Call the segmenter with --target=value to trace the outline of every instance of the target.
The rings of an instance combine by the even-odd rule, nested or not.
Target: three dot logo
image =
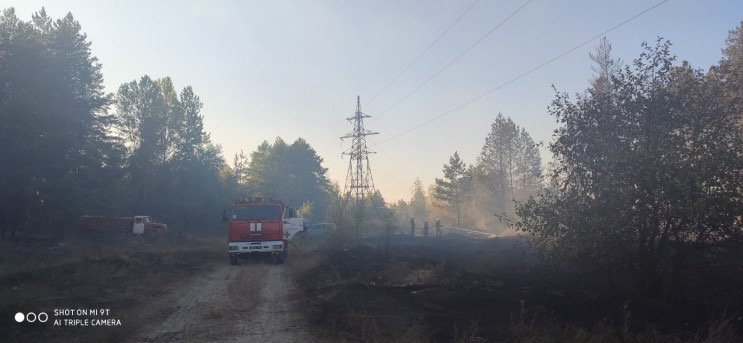
[[[33,312],[29,312],[25,314],[21,312],[17,312],[14,317],[16,322],[21,323],[25,320],[26,322],[31,323],[37,322],[43,323],[47,322],[49,318],[47,312],[41,312],[37,314]]]

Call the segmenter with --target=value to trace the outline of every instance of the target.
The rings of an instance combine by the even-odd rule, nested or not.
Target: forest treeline
[[[11,8],[4,10],[0,19],[0,167],[0,233],[4,238],[19,235],[61,235],[75,229],[78,218],[84,214],[127,216],[138,214],[150,215],[179,231],[221,233],[221,211],[236,199],[259,194],[283,200],[287,205],[301,208],[310,219],[324,219],[337,191],[327,179],[323,161],[309,144],[301,138],[288,145],[279,137],[272,145],[265,141],[248,159],[241,152],[230,166],[225,160],[219,146],[213,143],[203,126],[202,102],[191,85],[178,89],[169,77],[154,79],[148,75],[121,85],[114,94],[107,94],[104,89],[101,65],[91,53],[91,43],[71,13],[60,19],[51,19],[42,8],[28,21],[19,19]]]
[[[515,205],[535,195],[542,188],[542,162],[538,147],[525,128],[519,126],[510,118],[499,113],[492,124],[476,162],[468,165],[456,150],[442,169],[443,177],[435,179],[435,183],[425,189],[420,179],[415,181],[412,188],[412,195],[410,201],[400,200],[390,206],[396,216],[398,224],[404,228],[411,217],[421,223],[425,220],[432,222],[439,218],[445,225],[466,228],[478,228],[491,231],[501,232],[507,228],[509,219],[515,215]]]
[[[543,172],[537,148],[526,131],[501,115],[496,117],[481,153],[474,163],[467,165],[456,151],[442,169],[443,177],[425,190],[419,179],[413,184],[410,201],[400,201],[392,206],[400,219],[397,224],[405,228],[407,218],[432,219],[440,217],[450,225],[482,228],[498,234],[506,230],[528,234],[547,260],[582,267],[602,277],[612,290],[635,292],[646,296],[688,300],[690,288],[701,301],[734,304],[743,299],[720,290],[743,277],[743,266],[740,262],[743,249],[743,28],[742,24],[729,32],[720,62],[706,70],[694,69],[686,60],[679,63],[671,52],[671,42],[659,38],[654,44],[642,43],[640,56],[630,63],[615,60],[611,54],[611,45],[605,38],[590,55],[596,75],[586,90],[573,96],[558,90],[548,111],[559,123],[548,148],[555,158]],[[700,296],[703,289],[716,289],[711,293]]]

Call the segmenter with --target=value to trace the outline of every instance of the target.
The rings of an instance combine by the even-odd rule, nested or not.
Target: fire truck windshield
[[[233,208],[233,220],[281,220],[281,212],[279,206],[274,206],[258,205],[256,206],[251,206],[237,207]]]

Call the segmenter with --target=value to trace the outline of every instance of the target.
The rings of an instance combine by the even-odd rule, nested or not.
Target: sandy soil
[[[301,313],[297,307],[298,304],[290,300],[295,291],[295,285],[288,274],[287,270],[284,266],[268,265],[264,275],[266,283],[262,290],[259,304],[247,319],[237,325],[240,329],[240,333],[231,337],[231,341],[290,342],[301,342],[310,340],[308,328]]]
[[[296,288],[285,266],[268,263],[257,264],[249,261],[246,265],[233,266],[226,263],[219,265],[211,272],[194,278],[190,283],[170,295],[171,299],[164,299],[163,303],[176,304],[168,307],[153,305],[153,313],[162,313],[143,333],[135,336],[132,342],[257,342],[301,342],[310,340],[303,316],[292,299]]]

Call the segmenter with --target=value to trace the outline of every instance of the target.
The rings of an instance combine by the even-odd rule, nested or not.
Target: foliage
[[[255,193],[249,189],[248,176],[248,162],[249,164],[248,156],[241,150],[240,152],[234,155],[233,160],[232,167],[228,169],[225,173],[226,182],[228,186],[229,194],[231,199],[236,199],[245,194]]]
[[[724,94],[727,100],[733,108],[733,110],[738,116],[738,124],[743,130],[743,32],[743,21],[735,29],[731,30],[726,41],[726,46],[722,49],[723,57],[718,68],[714,66],[712,72],[719,73],[721,78],[724,80],[723,85]]]
[[[652,296],[682,296],[682,275],[692,261],[740,238],[743,203],[741,196],[743,160],[741,133],[734,124],[737,117],[722,92],[727,81],[714,72],[706,73],[693,69],[686,63],[675,67],[670,52],[670,43],[659,39],[654,47],[644,44],[640,57],[614,74],[608,91],[589,88],[586,95],[573,100],[559,92],[550,109],[561,125],[550,148],[556,157],[557,167],[551,177],[560,188],[545,191],[539,199],[533,199],[518,208],[519,228],[538,237],[542,247],[560,259],[571,261],[606,274],[611,282],[630,277],[639,293]]]
[[[436,209],[431,206],[439,201],[433,197],[433,192],[428,193],[424,190],[423,185],[420,179],[416,178],[411,189],[411,199],[407,201],[401,199],[396,202],[389,205],[388,207],[385,205],[388,211],[386,214],[391,217],[394,226],[398,228],[403,228],[405,233],[410,227],[410,219],[414,218],[416,227],[422,227],[425,220],[433,221],[432,215],[437,214]],[[429,190],[434,188],[432,186]]]
[[[103,91],[103,78],[100,65],[90,51],[90,44],[79,23],[68,13],[64,18],[55,20],[49,17],[43,8],[28,21],[19,20],[11,7],[5,10],[0,18],[0,166],[0,226],[5,237],[7,227],[12,237],[18,229],[25,228],[35,231],[52,231],[58,234],[71,227],[75,217],[86,207],[104,208],[109,194],[119,188],[119,182],[107,182],[118,177],[122,150],[115,139],[106,132],[112,121],[105,111],[110,99]]]
[[[487,224],[502,228],[502,221],[495,219],[514,214],[514,203],[524,200],[535,193],[541,185],[541,160],[537,146],[526,130],[515,124],[511,118],[505,117],[499,113],[492,125],[475,168],[474,182],[476,191],[478,189],[477,199],[482,215],[494,219],[487,222]]]
[[[461,227],[463,213],[465,209],[466,203],[471,197],[472,187],[472,171],[468,169],[466,164],[460,158],[458,152],[455,152],[447,164],[443,166],[444,179],[435,178],[435,187],[433,195],[436,199],[441,200],[450,213],[452,213],[457,227]]]
[[[423,221],[428,219],[428,215],[429,213],[427,197],[422,185],[421,180],[417,177],[411,190],[412,196],[409,202],[410,210],[410,215],[414,218],[422,225]]]
[[[187,231],[211,231],[219,227],[217,215],[227,200],[222,191],[223,185],[220,173],[224,164],[219,147],[213,145],[203,128],[202,103],[190,86],[184,87],[180,93],[176,92],[171,78],[153,80],[147,75],[138,80],[121,85],[116,95],[118,128],[128,149],[128,179],[134,192],[130,211],[155,215],[167,222]]]
[[[400,228],[409,228],[409,222],[411,217],[409,204],[405,200],[401,199],[396,202],[389,205],[389,209],[394,215],[395,221],[395,225]]]
[[[299,138],[289,146],[281,138],[277,138],[272,145],[265,141],[250,155],[250,160],[245,171],[250,189],[256,193],[269,198],[279,199],[289,206],[297,208],[308,202],[312,205],[307,219],[314,221],[323,221],[330,217],[331,205],[333,194],[330,183],[326,175],[328,169],[322,166],[323,160],[304,139]]]

